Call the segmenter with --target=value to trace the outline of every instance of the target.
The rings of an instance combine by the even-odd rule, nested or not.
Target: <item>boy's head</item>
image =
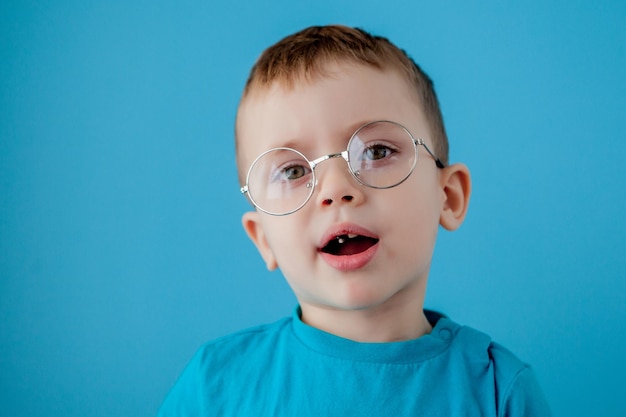
[[[338,318],[345,313],[380,313],[406,323],[402,337],[417,333],[419,325],[410,321],[421,312],[427,278],[439,225],[454,230],[464,219],[470,191],[469,171],[462,164],[447,165],[447,142],[437,101],[429,78],[400,50],[383,38],[374,37],[360,30],[332,26],[310,28],[286,38],[267,50],[254,66],[240,105],[237,120],[238,162],[243,192],[263,197],[255,203],[260,210],[245,213],[242,220],[245,229],[270,269],[280,268],[299,301],[305,321],[334,333],[358,339],[363,335],[350,334],[350,325],[337,329]],[[404,310],[408,317],[395,316],[397,310]]]
[[[442,115],[432,81],[428,75],[402,50],[383,37],[372,35],[361,29],[337,25],[310,27],[286,37],[264,51],[252,68],[242,95],[242,102],[255,91],[268,89],[276,83],[291,89],[295,83],[311,81],[319,77],[327,76],[327,64],[342,62],[358,64],[382,70],[397,71],[410,85],[420,104],[430,126],[433,152],[444,164],[448,163],[449,146]],[[242,165],[237,151],[240,182],[244,181],[245,169]],[[236,145],[239,150],[238,123],[236,129]]]

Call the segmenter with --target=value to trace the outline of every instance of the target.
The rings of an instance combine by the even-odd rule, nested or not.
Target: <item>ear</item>
[[[440,216],[440,224],[446,229],[451,231],[456,229],[463,223],[468,208],[471,191],[471,180],[469,170],[464,164],[454,164],[443,168],[440,178],[440,182],[443,193],[442,210]]]
[[[278,265],[268,241],[264,230],[260,220],[260,214],[254,210],[250,212],[246,212],[242,217],[242,225],[247,234],[257,248],[266,264],[267,268],[271,271],[276,269]]]

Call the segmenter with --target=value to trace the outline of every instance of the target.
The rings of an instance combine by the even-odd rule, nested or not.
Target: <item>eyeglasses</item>
[[[386,189],[394,187],[405,181],[412,173],[417,163],[418,155],[418,146],[423,146],[439,168],[444,168],[444,164],[431,151],[422,139],[415,139],[405,127],[398,123],[390,121],[374,121],[359,127],[351,137],[346,150],[340,153],[325,155],[311,161],[300,152],[292,148],[280,147],[265,151],[254,160],[247,173],[246,184],[240,189],[258,209],[268,214],[279,216],[291,214],[303,207],[313,195],[317,181],[315,169],[320,163],[330,159],[340,157],[345,160],[352,175],[362,185],[377,189]]]

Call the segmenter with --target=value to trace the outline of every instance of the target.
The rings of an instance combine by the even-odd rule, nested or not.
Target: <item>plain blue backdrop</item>
[[[441,232],[430,278],[426,306],[443,311],[457,321],[481,329],[532,364],[557,416],[624,416],[626,261],[626,136],[626,3],[622,1],[481,2],[459,1],[200,1],[4,1],[0,8],[0,416],[153,416],[169,388],[199,345],[214,337],[290,314],[296,302],[279,272],[268,273],[240,226],[240,216],[249,206],[238,190],[232,133],[236,106],[250,66],[263,49],[289,33],[312,24],[342,23],[361,27],[387,37],[409,52],[435,80],[451,142],[451,160],[468,163],[473,175],[474,191],[468,218],[459,232]]]

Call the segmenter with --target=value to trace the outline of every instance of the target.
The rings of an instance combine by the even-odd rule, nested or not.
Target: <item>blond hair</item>
[[[398,71],[414,88],[432,133],[433,151],[445,165],[448,161],[448,142],[441,112],[432,80],[404,51],[393,44],[387,38],[373,35],[361,29],[337,25],[312,26],[284,38],[264,51],[252,67],[244,89],[241,102],[254,90],[260,88],[267,88],[276,82],[290,88],[298,81],[325,75],[325,66],[330,62],[350,62],[384,70],[390,69]]]

